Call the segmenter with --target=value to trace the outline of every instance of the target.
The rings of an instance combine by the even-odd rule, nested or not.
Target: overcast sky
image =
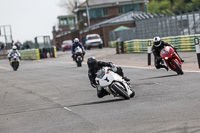
[[[66,15],[66,10],[58,6],[59,0],[0,0],[0,26],[7,25],[11,25],[12,30],[13,40],[16,41],[18,40],[23,43],[23,42],[27,40],[31,40],[34,41],[35,36],[41,36],[48,35],[52,38],[52,27],[57,24],[57,16],[64,15]]]

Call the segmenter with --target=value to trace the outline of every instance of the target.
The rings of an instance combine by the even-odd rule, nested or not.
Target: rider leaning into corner
[[[85,51],[83,45],[80,43],[78,38],[76,38],[75,37],[74,42],[71,49],[72,55],[73,60],[75,60],[75,55],[74,57],[75,52],[75,48],[79,46],[82,50],[83,52],[83,57],[84,59]]]
[[[105,97],[103,96],[108,95],[108,92],[102,87],[98,87],[97,83],[95,81],[97,71],[101,69],[103,67],[111,67],[113,71],[121,76],[122,76],[123,79],[128,82],[129,80],[130,82],[130,79],[126,77],[124,77],[124,75],[123,71],[121,67],[115,67],[115,65],[111,62],[106,62],[98,61],[94,58],[96,57],[90,57],[89,59],[88,57],[87,64],[89,69],[88,72],[88,76],[92,87],[96,88],[97,90],[97,96],[100,98]]]
[[[11,55],[16,53],[19,57],[21,60],[21,55],[17,49],[18,48],[14,45],[13,47],[12,45],[12,49],[9,53],[8,56],[9,62],[11,59]]]
[[[163,65],[160,64],[162,60],[161,56],[160,55],[161,50],[166,46],[171,46],[174,50],[181,60],[181,62],[185,62],[184,61],[179,55],[176,50],[176,48],[172,45],[169,44],[169,43],[162,41],[160,37],[158,36],[157,36],[153,38],[153,44],[152,51],[154,55],[155,59],[155,66],[157,69],[164,68],[168,71],[169,70],[167,66]]]

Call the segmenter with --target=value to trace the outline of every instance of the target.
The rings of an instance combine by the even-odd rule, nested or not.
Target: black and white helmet
[[[161,38],[158,36],[154,37],[153,40],[154,46],[159,47],[161,44]]]

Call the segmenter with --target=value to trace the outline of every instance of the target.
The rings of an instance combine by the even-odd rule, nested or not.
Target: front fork
[[[129,96],[131,95],[133,91],[132,91],[130,83],[124,80],[123,79],[122,83],[118,82],[116,83],[124,87],[125,88],[125,92],[126,90]],[[111,85],[112,85],[112,84],[111,83]]]

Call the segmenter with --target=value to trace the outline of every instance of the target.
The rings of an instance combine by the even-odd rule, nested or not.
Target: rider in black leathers
[[[172,45],[171,45],[168,43],[161,40],[160,37],[156,36],[155,38],[154,36],[153,42],[154,44],[152,48],[152,51],[154,55],[155,59],[155,66],[157,69],[164,68],[168,71],[168,67],[164,65],[162,65],[160,64],[162,60],[161,56],[160,55],[161,50],[166,46],[171,46],[174,50],[181,60],[181,62],[184,62],[184,60],[182,60],[182,59],[177,52],[175,47]]]
[[[115,67],[115,65],[111,62],[106,62],[98,61],[94,58],[96,57],[90,57],[92,58],[88,58],[87,62],[89,70],[88,71],[88,76],[92,87],[97,88],[97,96],[100,98],[105,97],[103,96],[108,95],[108,92],[102,87],[98,87],[96,82],[95,81],[97,71],[101,69],[101,68],[105,66],[113,68],[113,71],[120,75],[121,77],[122,75],[122,78],[128,82],[129,81],[131,80],[126,77],[124,77],[124,75],[123,71],[121,67]]]

